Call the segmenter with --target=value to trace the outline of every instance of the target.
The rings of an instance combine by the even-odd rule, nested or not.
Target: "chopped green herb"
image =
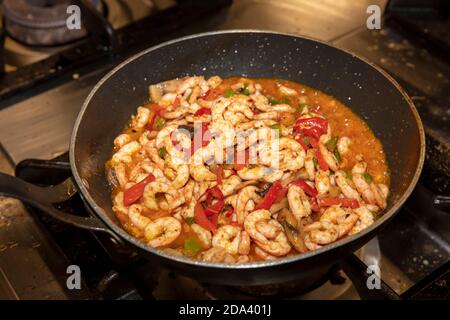
[[[250,95],[250,92],[248,88],[248,84],[246,83],[245,83],[243,88],[241,92],[242,94],[247,96]]]
[[[298,107],[298,112],[300,112],[300,113],[304,111],[304,109],[308,107],[309,106],[305,103],[300,103]]]
[[[270,126],[270,128],[277,131],[278,136],[282,135],[281,134],[281,128],[280,124],[274,124]]]
[[[315,158],[313,158],[313,161],[315,169],[319,168],[318,167],[318,160]]]
[[[369,173],[365,172],[363,175],[363,176],[368,183],[371,183],[373,179],[373,178]]]
[[[305,137],[304,136],[303,141],[307,147],[310,143],[310,137]]]
[[[165,125],[166,121],[164,118],[158,117],[157,118],[155,121],[155,128],[158,129],[162,128]]]
[[[167,151],[164,145],[163,147],[159,148],[158,153],[160,158],[165,159],[166,153],[167,155]]]
[[[291,100],[287,97],[283,97],[280,101],[281,104],[290,104],[291,102]]]
[[[347,179],[352,181],[353,179],[351,171],[347,170],[345,172],[344,170]]]
[[[194,255],[198,253],[198,252],[202,250],[202,248],[201,246],[195,238],[191,237],[190,237],[186,239],[184,243],[184,249],[189,253]]]
[[[342,158],[337,148],[333,151],[333,153],[339,163],[343,162],[342,161]]]
[[[227,88],[224,92],[224,97],[227,98],[228,98],[236,94],[237,93],[233,90],[229,88],[228,90]]]
[[[268,96],[269,103],[272,105],[274,105],[279,104],[279,100],[272,96]]]
[[[185,218],[186,223],[190,224],[194,224],[195,222],[195,218],[193,217],[189,217]]]
[[[337,145],[338,138],[337,137],[333,137],[329,139],[326,144],[327,148],[331,151],[334,151]]]

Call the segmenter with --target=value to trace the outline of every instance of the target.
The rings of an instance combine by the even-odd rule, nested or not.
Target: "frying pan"
[[[50,188],[41,188],[4,174],[0,174],[0,194],[16,197],[66,222],[83,228],[107,232],[132,246],[156,264],[207,282],[239,286],[272,284],[296,280],[306,286],[316,280],[334,264],[362,246],[378,233],[381,227],[389,222],[413,190],[423,165],[425,146],[424,132],[420,118],[412,102],[398,84],[386,73],[374,65],[350,53],[318,41],[282,33],[242,30],[235,30],[199,34],[170,41],[148,49],[124,61],[98,82],[84,102],[73,129],[70,145],[70,156],[71,168],[76,185],[88,207],[94,213],[89,217],[74,216],[55,209],[51,204],[62,200],[72,193],[70,182]],[[209,263],[172,255],[147,246],[130,235],[122,229],[112,210],[110,191],[104,171],[104,164],[111,155],[114,137],[119,134],[137,107],[148,100],[148,85],[187,75],[264,77],[288,79],[319,89],[343,102],[366,121],[383,144],[391,171],[391,193],[386,211],[373,225],[361,232],[314,251],[277,260],[239,264]]]

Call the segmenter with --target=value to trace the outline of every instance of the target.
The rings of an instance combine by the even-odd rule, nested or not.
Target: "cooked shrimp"
[[[347,178],[346,179],[346,174],[342,171],[336,171],[334,177],[335,175],[335,179],[336,183],[345,197],[353,199],[360,201],[360,197],[358,192],[350,186],[350,185]]]
[[[315,186],[319,194],[320,195],[324,195],[328,193],[330,189],[331,184],[330,181],[329,171],[324,171],[319,169],[316,174],[315,181]]]
[[[324,211],[320,218],[320,221],[327,221],[333,223],[338,227],[339,233],[338,238],[345,236],[353,227],[358,220],[358,216],[350,210],[342,208],[338,206],[331,206]]]
[[[234,193],[236,189],[239,185],[241,183],[241,179],[237,175],[233,175],[228,178],[224,179],[219,187],[225,197]]]
[[[166,193],[169,189],[169,185],[166,183],[161,182],[157,181],[154,181],[148,184],[147,184],[144,190],[143,199],[144,205],[148,208],[152,210],[154,210],[161,209],[160,204],[161,206],[160,200],[159,202],[156,198],[157,193]]]
[[[225,249],[229,254],[235,255],[239,253],[242,254],[248,254],[250,248],[248,238],[246,238],[247,234],[245,232],[243,238],[241,228],[234,226],[230,225],[226,225],[217,229],[212,239],[212,247],[221,247]]]
[[[257,245],[270,254],[277,256],[282,256],[287,254],[292,249],[283,230],[283,228],[279,222],[271,218],[270,211],[261,209],[252,212],[247,215],[244,222],[244,227],[250,236],[250,237],[254,239]]]
[[[350,143],[351,141],[349,138],[344,136],[345,137],[340,137],[337,142],[337,149],[340,155],[344,155],[348,152]]]
[[[132,155],[137,152],[141,150],[141,146],[137,141],[133,141],[126,144],[119,149],[112,157],[112,162],[123,162],[128,163],[132,162]]]
[[[298,142],[291,138],[283,137],[279,140],[280,157],[280,161],[279,168],[283,170],[298,170],[302,168],[304,164],[305,152],[302,146]]]
[[[147,244],[153,247],[159,247],[168,245],[177,239],[181,232],[181,223],[176,219],[172,217],[163,217],[155,220],[147,225],[144,233]]]
[[[128,134],[124,134],[126,133],[122,134],[121,134],[114,139],[114,145],[116,148],[120,148],[131,141],[131,136]]]
[[[243,188],[239,193],[236,200],[236,205],[235,210],[236,208],[237,221],[239,225],[243,224],[247,214],[246,207],[246,206],[249,201],[260,202],[262,198],[255,192],[258,190],[257,187],[253,186],[250,186]]]
[[[306,153],[304,166],[308,175],[308,179],[312,181],[314,181],[315,177],[315,173],[316,171],[314,162],[315,154],[314,150],[312,149],[308,149]]]
[[[255,246],[254,251],[256,255],[260,258],[264,260],[272,260],[276,259],[276,257],[272,255],[271,255],[259,247],[257,246]]]
[[[333,154],[333,153],[329,151],[325,145],[321,142],[318,143],[320,151],[325,161],[329,167],[332,171],[337,171],[339,166],[339,164],[336,158]]]
[[[319,245],[319,246],[328,244],[333,242],[337,240],[339,236],[339,230],[337,226],[333,223],[332,223],[327,220],[320,221],[304,226],[305,236],[305,244],[309,249],[314,250],[318,248],[314,245]],[[313,247],[313,249],[309,248]]]
[[[279,84],[278,87],[279,91],[281,94],[290,96],[294,95],[298,95],[298,92],[294,89],[287,87],[283,85]]]
[[[191,174],[194,179],[195,180],[199,182],[206,181],[213,181],[217,179],[216,175],[209,170],[204,163],[203,158],[203,148],[199,148],[194,154],[191,159],[191,163],[189,165],[189,170]]]
[[[234,263],[235,261],[234,257],[227,252],[224,248],[220,247],[213,247],[209,249],[200,253],[199,255],[199,259],[208,262],[217,262]]]
[[[211,247],[212,241],[212,236],[210,231],[205,229],[197,224],[193,224],[190,226],[193,232],[195,233],[203,248],[203,249],[207,249]]]
[[[149,121],[150,111],[148,108],[142,107],[138,107],[137,110],[137,114],[132,121],[131,126],[132,128],[139,129],[145,127]]]
[[[360,206],[359,208],[353,209],[353,212],[357,214],[358,218],[357,222],[351,230],[350,229],[349,235],[352,235],[361,231],[368,227],[372,224],[374,223],[374,217],[373,213],[369,210],[367,206]]]
[[[128,211],[128,215],[131,222],[135,226],[140,229],[144,230],[146,227],[151,221],[149,218],[142,215],[143,207],[143,206],[138,204],[134,204],[129,207]]]
[[[298,224],[302,218],[309,216],[311,213],[311,206],[307,197],[302,189],[298,186],[293,185],[289,187],[287,196],[289,204],[290,210],[291,208],[292,214],[296,217]]]

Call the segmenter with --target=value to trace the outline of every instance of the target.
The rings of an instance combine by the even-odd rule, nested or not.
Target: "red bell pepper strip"
[[[320,208],[317,201],[317,198],[312,198],[310,201],[312,211],[317,212],[321,211],[320,210]]]
[[[307,194],[312,197],[316,197],[318,194],[317,190],[313,187],[311,187],[308,183],[303,180],[298,180],[290,183],[290,185],[294,185],[298,186],[303,189],[303,191]]]
[[[217,221],[215,224],[214,222],[209,220],[205,213],[205,211],[200,201],[198,201],[195,206],[194,209],[194,218],[196,223],[202,227],[206,229],[211,231],[215,231],[216,229]]]
[[[348,207],[353,209],[358,208],[359,208],[359,204],[357,200],[356,199],[346,198],[322,198],[318,200],[318,203],[320,207],[326,207],[336,205],[340,205],[344,207]]]
[[[294,133],[302,133],[303,135],[313,137],[318,139],[321,135],[326,133],[328,128],[328,122],[326,119],[319,117],[314,117],[310,118],[303,118],[297,119],[294,125]]]
[[[176,108],[180,106],[181,102],[179,96],[176,96],[175,100],[174,98],[173,106]]]
[[[215,88],[207,91],[202,95],[200,97],[201,99],[209,101],[214,100],[223,95],[223,94],[222,90],[218,89],[219,88]]]
[[[194,117],[195,116],[210,115],[211,113],[211,109],[209,108],[203,107],[199,109],[194,113]]]
[[[311,138],[310,141],[310,142],[313,147],[315,151],[316,156],[318,163],[319,166],[321,170],[325,170],[324,171],[329,169],[329,167],[324,158],[320,150],[318,143],[316,139]]]
[[[222,184],[223,178],[223,167],[222,165],[218,165],[217,168],[216,172],[217,182],[219,185]]]
[[[232,207],[231,207],[226,211],[225,216],[227,217],[231,217],[231,216],[234,212],[234,208]]]
[[[163,115],[165,111],[164,107],[154,103],[155,104],[151,104],[150,109],[149,122],[148,120],[147,128],[149,131],[153,130],[154,123],[157,117],[163,117]]]
[[[153,174],[149,174],[146,178],[126,190],[125,190],[124,194],[123,203],[125,206],[129,206],[139,200],[142,195],[143,195],[145,186],[149,183],[155,180],[155,178]]]
[[[224,197],[222,191],[216,186],[212,188],[211,188],[206,191],[204,195],[206,195],[206,205],[209,206],[205,209],[205,213],[208,217],[209,216],[220,213],[224,206]],[[216,203],[212,206],[212,202],[215,198],[216,199]],[[203,195],[200,199],[204,198],[204,196]]]
[[[279,181],[276,181],[267,192],[263,199],[262,200],[259,204],[255,206],[255,210],[264,209],[268,210],[277,200],[279,198],[279,194],[283,191],[283,187]]]

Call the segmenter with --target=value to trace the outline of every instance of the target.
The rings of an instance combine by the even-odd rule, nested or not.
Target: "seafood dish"
[[[387,206],[390,174],[382,144],[364,121],[340,101],[316,89],[287,80],[263,78],[190,76],[149,86],[149,102],[139,107],[122,132],[115,138],[111,157],[105,165],[106,174],[111,188],[113,211],[125,230],[149,246],[175,254],[209,262],[241,263],[282,258],[315,250],[361,231],[373,224]]]

